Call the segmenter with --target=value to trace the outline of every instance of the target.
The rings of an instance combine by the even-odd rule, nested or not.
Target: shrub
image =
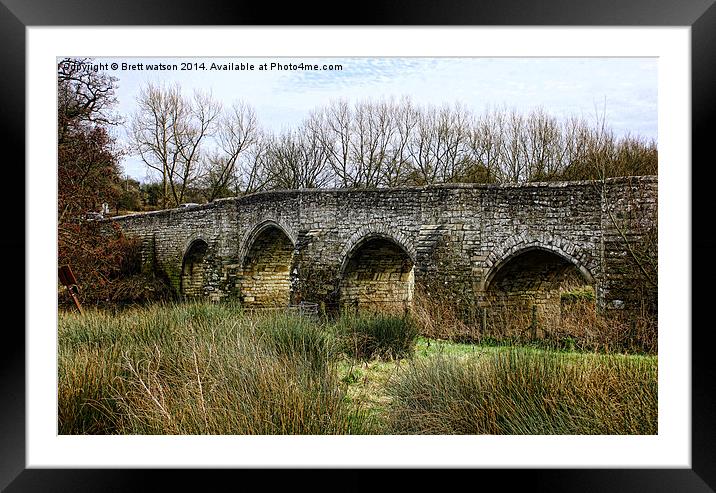
[[[410,313],[418,329],[420,335],[429,338],[451,340],[462,340],[479,339],[478,327],[476,323],[469,323],[469,318],[476,319],[476,317],[468,317],[467,321],[459,312],[458,308],[451,297],[438,288],[429,290],[416,285],[413,302],[410,308]]]
[[[436,289],[427,294],[423,288],[417,288],[410,314],[418,327],[420,335],[431,338],[491,345],[507,345],[516,344],[547,348],[587,351],[657,354],[657,317],[645,309],[640,313],[598,313],[595,304],[595,294],[591,285],[562,293],[559,325],[553,326],[533,325],[532,315],[528,308],[516,306],[496,306],[488,308],[483,327],[482,308],[473,306],[457,307],[445,292]]]
[[[79,287],[78,297],[83,305],[99,305],[123,303],[145,303],[150,301],[167,300],[171,298],[172,292],[167,279],[147,271],[142,272],[141,257],[141,242],[138,238],[126,236],[116,223],[102,225],[98,222],[71,223],[62,224],[59,230],[58,251],[58,265],[70,265]],[[64,286],[58,286],[58,304],[72,307],[73,302]]]
[[[336,323],[335,332],[340,342],[341,349],[348,355],[357,359],[368,360],[376,357],[389,359],[406,357],[413,354],[418,334],[417,326],[410,316],[397,316],[392,314],[363,312],[356,314],[345,314]]]
[[[563,314],[561,326],[547,333],[545,340],[541,341],[544,346],[559,349],[565,348],[583,351],[596,351],[608,353],[622,352],[629,353],[656,354],[658,349],[658,339],[657,335],[658,327],[656,320],[650,316],[630,314],[626,316],[621,316],[613,313],[602,315],[596,313],[593,303],[582,301],[572,302],[568,312]]]

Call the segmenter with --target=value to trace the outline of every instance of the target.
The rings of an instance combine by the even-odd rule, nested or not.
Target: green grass
[[[418,337],[409,318],[371,315],[344,317],[331,323],[281,314],[245,314],[238,304],[193,303],[178,305],[166,304],[124,310],[116,313],[88,309],[84,315],[61,313],[59,318],[58,417],[60,434],[607,434],[656,434],[657,386],[657,357],[595,354],[503,345],[478,346]]]
[[[562,292],[560,296],[563,303],[569,303],[586,302],[593,303],[596,299],[596,295],[592,286],[585,286],[581,287],[568,291]]]

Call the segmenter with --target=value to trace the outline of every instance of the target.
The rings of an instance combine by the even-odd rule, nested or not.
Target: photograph
[[[710,332],[699,316],[708,309],[710,262],[709,196],[702,162],[713,112],[713,38],[716,7],[692,1],[675,5],[581,5],[579,10],[475,5],[473,9],[414,5],[411,11],[381,10],[381,22],[361,24],[369,9],[357,11],[354,25],[335,25],[302,15],[282,25],[287,12],[255,19],[233,2],[222,9],[132,3],[30,4],[0,0],[6,83],[2,99],[8,147],[22,156],[6,160],[11,188],[25,188],[25,215],[7,212],[6,245],[21,244],[25,255],[5,257],[6,300],[17,286],[12,268],[25,268],[25,331],[9,331],[3,367],[3,418],[0,422],[0,491],[137,491],[153,480],[184,484],[188,475],[219,477],[286,472],[291,485],[359,488],[377,470],[408,469],[403,476],[421,483],[431,471],[463,470],[475,480],[509,479],[532,488],[560,491],[713,491],[713,368],[707,364]],[[25,221],[24,234],[14,233],[10,220]],[[339,483],[323,477],[334,469]]]
[[[654,56],[456,56],[186,57],[93,56],[89,52],[57,56],[57,435],[569,435],[659,435],[659,117],[659,58]]]

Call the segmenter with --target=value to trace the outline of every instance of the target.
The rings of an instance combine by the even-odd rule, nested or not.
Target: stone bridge
[[[419,295],[463,306],[473,306],[487,310],[510,306],[529,308],[547,321],[559,316],[561,292],[578,289],[593,290],[596,309],[636,310],[642,299],[637,295],[632,258],[649,228],[657,224],[657,177],[627,177],[598,182],[555,182],[518,185],[452,185],[368,190],[301,190],[264,192],[200,205],[112,218],[126,233],[142,238],[144,267],[167,277],[176,293],[185,297],[205,297],[214,301],[236,296],[246,305],[258,307],[283,306],[301,301],[321,303],[328,310],[349,307],[406,307]]]

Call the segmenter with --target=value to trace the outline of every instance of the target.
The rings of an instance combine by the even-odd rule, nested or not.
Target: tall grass
[[[657,364],[654,358],[595,355],[579,355],[514,348],[465,359],[440,355],[434,358],[414,360],[404,372],[390,382],[387,390],[392,399],[389,409],[389,422],[395,433],[428,434],[657,434]]]
[[[415,355],[417,328],[414,318],[375,313],[349,314],[329,324],[284,314],[246,314],[235,304],[192,303],[155,305],[111,313],[87,309],[84,315],[61,313],[59,319],[58,416],[59,434],[425,434],[656,434],[657,391],[656,358],[551,352],[527,348],[471,349],[451,357],[438,350],[438,343]],[[385,360],[408,357],[408,363]],[[353,366],[361,359],[360,372]]]
[[[274,315],[246,317],[237,305],[197,304],[146,307],[110,315],[104,312],[90,311],[84,315],[61,314],[59,322],[58,415],[60,434],[348,434],[370,433],[371,426],[366,414],[347,405],[344,388],[339,381],[330,338],[315,325],[300,318]]]
[[[334,330],[342,351],[351,357],[361,360],[369,360],[373,358],[393,359],[407,357],[413,354],[419,330],[411,317],[379,312],[360,312],[358,313],[347,313],[340,317],[334,326]]]
[[[257,337],[265,345],[267,350],[275,352],[292,360],[308,363],[316,371],[321,370],[334,359],[338,350],[336,341],[331,332],[322,325],[317,323],[308,317],[278,313],[271,316],[259,318],[254,331]]]

